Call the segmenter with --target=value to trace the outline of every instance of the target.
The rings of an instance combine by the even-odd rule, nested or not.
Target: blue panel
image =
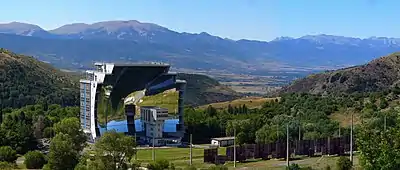
[[[108,123],[107,124],[107,129],[110,130],[115,130],[118,132],[128,132],[126,119],[121,121],[111,121]],[[177,119],[167,119],[166,121],[165,119],[164,125],[163,132],[176,132],[176,126],[179,122],[179,120]],[[142,125],[141,121],[140,119],[136,119],[135,122],[135,126],[136,132],[140,132],[143,130],[141,125]],[[101,133],[103,133],[105,129],[101,127],[100,132]]]

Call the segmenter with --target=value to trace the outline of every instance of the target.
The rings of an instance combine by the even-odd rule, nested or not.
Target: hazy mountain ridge
[[[267,72],[275,70],[285,71],[292,70],[315,70],[331,68],[342,68],[346,66],[366,63],[378,56],[386,55],[400,50],[400,39],[395,38],[373,37],[364,39],[329,35],[309,35],[298,38],[280,37],[270,42],[249,40],[233,40],[211,35],[205,32],[197,34],[193,33],[180,33],[152,23],[144,23],[134,20],[128,21],[107,21],[90,24],[81,23],[69,24],[53,30],[46,31],[35,25],[19,23],[0,24],[0,32],[19,36],[0,36],[0,46],[13,50],[20,53],[38,56],[39,59],[50,62],[58,66],[67,65],[74,68],[89,66],[91,62],[98,60],[131,62],[136,61],[150,61],[155,60],[170,63],[174,66],[181,68],[200,69],[220,69],[238,73]],[[30,49],[29,46],[36,46]],[[64,47],[61,51],[59,47]],[[103,53],[97,51],[105,51]]]

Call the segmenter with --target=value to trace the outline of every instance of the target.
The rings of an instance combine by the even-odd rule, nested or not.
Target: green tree
[[[14,150],[9,146],[4,146],[0,147],[0,162],[5,162],[14,163],[17,159],[17,155],[15,150]]]
[[[49,153],[48,158],[48,168],[49,168],[53,170],[69,170],[74,169],[75,166],[78,162],[78,153],[75,148],[74,143],[70,136],[66,134],[60,133],[59,133],[51,140]]]
[[[59,134],[61,133],[69,135],[70,137],[73,141],[74,145],[74,149],[79,152],[80,151],[83,149],[86,143],[87,138],[83,131],[82,131],[79,120],[80,119],[73,117],[69,118],[67,118],[62,120],[58,123],[54,125],[54,128],[55,134]]]
[[[5,139],[3,144],[11,147],[17,151],[15,152],[22,154],[27,152],[27,151],[35,149],[37,143],[33,135],[32,129],[31,124],[32,126],[32,122],[30,118],[25,116],[25,113],[22,111],[17,111],[19,112],[14,112],[7,114],[4,121],[1,125],[1,130],[2,128],[5,132]]]
[[[390,127],[385,131],[380,130],[379,127],[374,128],[365,124],[364,123],[357,134],[357,145],[360,152],[360,162],[364,169],[368,170],[383,169],[387,170],[392,169],[400,169],[400,129],[398,126],[394,127]]]
[[[232,104],[229,104],[227,110],[229,114],[233,114],[234,110],[232,106],[230,105]]]
[[[210,117],[211,115],[211,117],[216,115],[217,114],[217,110],[213,107],[210,105],[209,105],[206,110],[206,112]]]
[[[113,167],[112,169],[120,169],[121,165],[125,165],[129,163],[129,162],[136,153],[135,146],[136,145],[134,140],[132,137],[124,135],[123,133],[117,133],[114,129],[113,131],[109,131],[104,133],[101,137],[95,144],[95,151],[97,159],[104,164],[108,162],[112,163]]]
[[[25,161],[24,159],[24,163],[26,167],[26,168],[31,169],[41,169],[44,165],[46,162],[46,160],[44,154],[38,151],[29,151],[24,155]]]

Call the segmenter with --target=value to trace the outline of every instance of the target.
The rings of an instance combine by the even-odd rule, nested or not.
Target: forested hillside
[[[191,74],[186,74],[182,73],[178,75],[178,79],[186,80],[187,84],[186,88],[185,101],[186,105],[197,106],[212,103],[226,101],[230,101],[239,98],[241,95],[228,87],[221,84],[216,80],[212,78],[205,75]]]
[[[0,97],[3,107],[9,107],[16,108],[31,104],[41,103],[56,104],[60,104],[65,106],[76,105],[79,103],[78,82],[69,75],[60,71],[45,63],[39,61],[32,57],[21,55],[19,55],[5,49],[0,49],[0,89],[1,93]]]
[[[338,94],[342,93],[365,92],[374,92],[387,90],[400,84],[400,53],[393,53],[393,54],[373,60],[367,64],[338,70],[334,71],[330,71],[323,73],[311,75],[305,78],[295,81],[290,85],[282,89],[279,93],[303,92],[315,94]]]

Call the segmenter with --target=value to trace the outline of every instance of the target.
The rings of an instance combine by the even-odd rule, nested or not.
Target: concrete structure
[[[234,137],[222,137],[220,138],[212,138],[211,143],[212,145],[216,145],[220,147],[224,147],[234,145]]]
[[[142,64],[124,64],[102,63],[95,63],[96,70],[90,71],[86,71],[83,78],[80,81],[80,114],[81,126],[90,139],[94,141],[98,137],[101,135],[97,121],[97,106],[100,95],[100,93],[105,93],[106,97],[110,100],[113,109],[117,109],[118,104],[131,93],[137,91],[143,91],[146,96],[158,94],[166,90],[175,88],[179,93],[178,107],[179,123],[177,126],[177,132],[175,135],[182,138],[184,134],[183,109],[183,98],[186,85],[185,81],[176,79],[176,73],[170,73],[169,71],[170,65],[160,63]],[[125,109],[128,123],[128,135],[135,135],[134,124],[135,104],[129,103]]]
[[[140,110],[140,115],[142,123],[145,136],[144,135],[144,140],[148,143],[152,145],[154,141],[154,146],[161,146],[166,144],[166,142],[163,136],[164,121],[169,118],[168,117],[168,109],[157,107],[152,106],[148,106],[146,107],[141,107]]]

